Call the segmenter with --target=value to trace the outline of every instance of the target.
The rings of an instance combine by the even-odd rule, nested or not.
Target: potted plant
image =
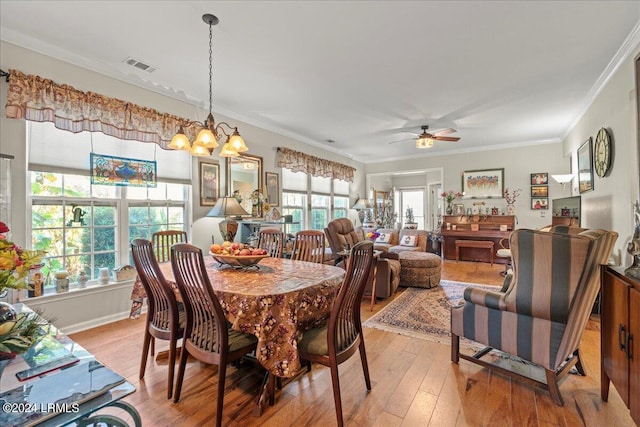
[[[417,224],[414,219],[413,210],[410,206],[406,210],[405,215],[405,219],[404,228],[407,229],[417,229]]]

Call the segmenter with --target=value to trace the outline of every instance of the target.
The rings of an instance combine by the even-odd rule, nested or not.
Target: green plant
[[[16,289],[30,289],[27,283],[30,268],[40,264],[45,253],[44,251],[37,251],[25,250],[7,239],[6,234],[9,230],[5,223],[0,222],[0,292],[7,288]]]
[[[37,312],[29,312],[27,313],[20,313],[16,315],[15,321],[9,320],[0,325],[1,328],[0,333],[0,360],[3,354],[12,356],[17,354],[21,354],[27,351],[45,335],[44,327],[49,323]]]
[[[406,210],[405,216],[406,220],[405,222],[409,223],[413,223],[414,221],[413,209],[409,207]]]

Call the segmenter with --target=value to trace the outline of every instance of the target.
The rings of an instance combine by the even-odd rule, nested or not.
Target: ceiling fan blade
[[[457,130],[452,128],[445,128],[447,129],[443,129],[435,131],[433,133],[435,136],[447,134],[457,132]]]
[[[456,142],[461,138],[455,137],[436,136],[435,135],[433,139],[441,141],[447,141]]]

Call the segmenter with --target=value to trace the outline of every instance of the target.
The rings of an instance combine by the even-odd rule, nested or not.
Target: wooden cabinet
[[[602,274],[601,295],[602,306],[601,313],[601,398],[607,402],[610,383],[614,385],[625,403],[630,410],[631,415],[636,424],[640,424],[640,282],[624,275],[623,268],[605,267]]]
[[[508,238],[515,225],[515,216],[509,215],[444,215],[441,231],[442,241],[442,252],[445,259],[456,260],[456,255],[455,240],[473,240],[490,241],[494,242],[494,256],[495,262],[502,263],[509,262],[504,258],[496,258],[495,252],[501,248],[500,241],[504,238]],[[465,248],[460,254],[461,260],[490,262],[490,255],[486,249],[474,248]]]

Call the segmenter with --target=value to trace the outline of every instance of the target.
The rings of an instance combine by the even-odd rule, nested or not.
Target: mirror
[[[241,205],[249,214],[252,210],[251,193],[258,188],[262,192],[262,157],[244,154],[241,154],[237,157],[233,157],[227,158],[226,165],[226,171],[227,195],[233,195],[235,191],[238,191],[242,199]]]

